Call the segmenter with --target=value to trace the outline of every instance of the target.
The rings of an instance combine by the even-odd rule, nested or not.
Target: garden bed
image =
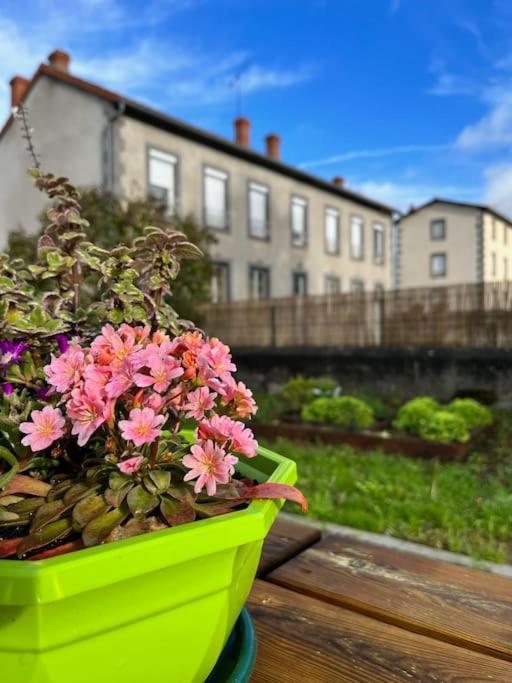
[[[466,442],[443,443],[427,440],[417,437],[369,431],[350,432],[337,428],[313,423],[281,422],[276,424],[268,423],[254,423],[252,427],[256,437],[272,439],[281,437],[296,441],[314,442],[320,441],[326,444],[347,444],[359,450],[380,450],[390,453],[398,453],[414,457],[425,458],[436,458],[446,461],[464,460],[474,448],[475,441],[483,432],[488,433],[493,429],[492,425],[482,429],[474,430],[471,439]]]

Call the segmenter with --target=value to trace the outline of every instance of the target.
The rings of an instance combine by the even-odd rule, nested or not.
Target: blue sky
[[[58,47],[72,52],[71,71],[225,136],[231,136],[233,117],[239,112],[233,82],[240,82],[242,113],[252,119],[252,145],[261,149],[264,134],[277,131],[283,138],[283,159],[327,178],[343,174],[349,186],[404,209],[436,195],[471,201],[485,201],[512,215],[512,0],[189,0],[1,0],[0,11],[0,115],[7,115],[8,79],[15,74],[30,75],[51,50]]]

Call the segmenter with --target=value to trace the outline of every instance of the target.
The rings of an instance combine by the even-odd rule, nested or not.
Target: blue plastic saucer
[[[252,621],[248,611],[244,608],[240,615],[221,655],[214,668],[204,683],[248,683],[255,664],[257,645],[256,635]]]

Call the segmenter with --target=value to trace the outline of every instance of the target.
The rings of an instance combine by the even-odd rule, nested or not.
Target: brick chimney
[[[266,147],[266,155],[275,159],[280,159],[280,146],[281,142],[280,137],[276,134],[270,134],[265,137]]]
[[[340,188],[343,188],[345,184],[345,180],[344,177],[340,176],[337,176],[333,178],[332,183],[336,186]]]
[[[21,103],[28,89],[30,82],[29,80],[21,76],[15,76],[10,80],[11,94],[11,107],[17,107]]]
[[[235,136],[235,142],[240,145],[249,146],[250,144],[250,126],[251,124],[249,119],[242,117],[240,117],[234,120]]]
[[[60,70],[65,71],[69,71],[69,66],[71,59],[69,53],[57,49],[52,52],[48,57],[49,64],[53,67]]]

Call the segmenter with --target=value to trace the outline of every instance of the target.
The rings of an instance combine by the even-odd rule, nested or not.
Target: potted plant
[[[297,476],[294,463],[259,446],[243,421],[257,410],[251,392],[233,377],[234,368],[228,347],[179,319],[170,304],[170,284],[177,275],[181,258],[200,258],[200,252],[178,232],[150,227],[133,244],[106,251],[84,240],[78,193],[67,180],[33,169],[36,185],[53,200],[35,265],[0,257],[1,390],[0,439],[0,667],[4,679],[37,683],[158,680],[203,682],[213,667],[247,597],[254,578],[264,538],[285,498],[306,505],[301,493],[292,486]]]

